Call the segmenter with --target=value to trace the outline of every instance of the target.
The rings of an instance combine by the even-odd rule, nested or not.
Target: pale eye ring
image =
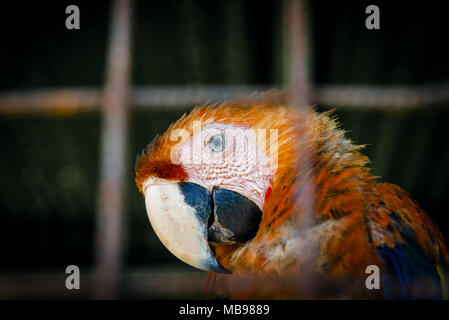
[[[224,150],[225,146],[225,139],[223,134],[216,134],[211,137],[208,142],[210,149],[214,152],[220,152]]]

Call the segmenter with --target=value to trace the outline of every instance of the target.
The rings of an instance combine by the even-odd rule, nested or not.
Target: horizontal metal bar
[[[351,85],[344,86],[340,85],[325,85],[313,88],[313,103],[320,105],[351,108],[378,109],[411,109],[430,106],[449,102],[449,82],[436,83],[413,86],[373,86]]]
[[[62,110],[94,109],[102,105],[102,90],[94,88],[40,88],[36,89],[19,90],[8,92],[4,92],[0,93],[0,112],[15,112],[38,111],[44,111],[48,110],[55,111]]]
[[[384,109],[409,109],[425,107],[449,102],[449,81],[445,82],[411,86],[325,85],[313,87],[311,96],[313,104],[334,107]],[[195,86],[187,85],[185,86],[141,86],[133,87],[131,91],[131,105],[136,108],[171,108],[178,109],[199,104],[216,102],[248,95],[274,88],[267,85],[243,85],[239,86],[213,85]],[[94,88],[73,88],[48,88],[21,90],[0,93],[0,113],[21,113],[31,111],[46,111],[57,112],[91,110],[100,108],[103,101],[102,90]]]
[[[244,86],[227,86],[216,85],[214,86],[153,86],[135,87],[132,92],[132,104],[136,107],[184,107],[200,104],[217,102],[249,95],[258,92],[269,90],[269,86],[254,85]]]
[[[195,298],[202,298],[204,294],[204,286],[207,273],[194,270],[188,271],[184,268],[181,269],[162,266],[158,268],[144,269],[127,269],[119,275],[122,280],[121,296],[140,297],[171,298],[178,298],[182,297]],[[63,272],[57,272],[22,274],[0,274],[0,299],[47,298],[71,298],[78,299],[83,298],[87,299],[92,297],[92,293],[98,284],[95,280],[95,274],[91,271],[83,271],[82,268],[80,279],[80,290],[68,290],[65,286],[65,282],[68,275]]]

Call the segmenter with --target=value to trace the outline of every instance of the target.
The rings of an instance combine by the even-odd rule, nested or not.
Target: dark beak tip
[[[216,273],[231,274],[233,272],[225,268],[214,259],[214,261],[209,263],[207,267],[208,267],[208,271],[209,270]]]
[[[232,274],[232,271],[229,270],[221,266],[220,266],[214,270],[212,270],[213,272],[227,274]]]

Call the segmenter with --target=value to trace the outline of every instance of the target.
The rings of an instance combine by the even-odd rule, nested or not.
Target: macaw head
[[[145,200],[148,217],[155,232],[161,241],[176,257],[189,264],[202,270],[226,273],[230,272],[219,263],[212,250],[215,245],[243,245],[255,238],[260,230],[261,223],[264,219],[264,207],[280,170],[289,166],[293,166],[295,139],[292,111],[286,107],[252,103],[225,103],[217,105],[197,107],[189,114],[183,116],[162,135],[155,138],[137,159],[136,168],[136,183]]]

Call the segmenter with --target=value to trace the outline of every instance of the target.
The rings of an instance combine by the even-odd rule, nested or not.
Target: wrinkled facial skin
[[[259,143],[266,134],[265,130],[255,130],[242,127],[236,127],[227,125],[213,124],[205,127],[198,133],[194,133],[190,140],[179,147],[178,152],[179,161],[189,177],[188,181],[202,186],[210,191],[215,187],[227,189],[244,195],[256,203],[262,209],[265,193],[269,186],[272,174],[271,165],[263,146]],[[215,150],[213,144],[216,137],[224,137],[224,147],[222,151]]]
[[[255,237],[261,220],[264,198],[273,174],[272,166],[266,153],[266,146],[261,147],[261,141],[265,142],[266,131],[249,130],[246,128],[220,124],[209,124],[198,130],[194,130],[192,135],[181,132],[181,142],[174,146],[171,159],[173,163],[182,167],[188,178],[184,181],[172,181],[153,176],[148,177],[141,186],[145,196],[147,211],[152,227],[164,245],[176,256],[183,261],[201,270],[226,273],[231,272],[218,264],[208,243],[225,244],[244,243]],[[172,141],[177,141],[179,136],[175,136]]]

